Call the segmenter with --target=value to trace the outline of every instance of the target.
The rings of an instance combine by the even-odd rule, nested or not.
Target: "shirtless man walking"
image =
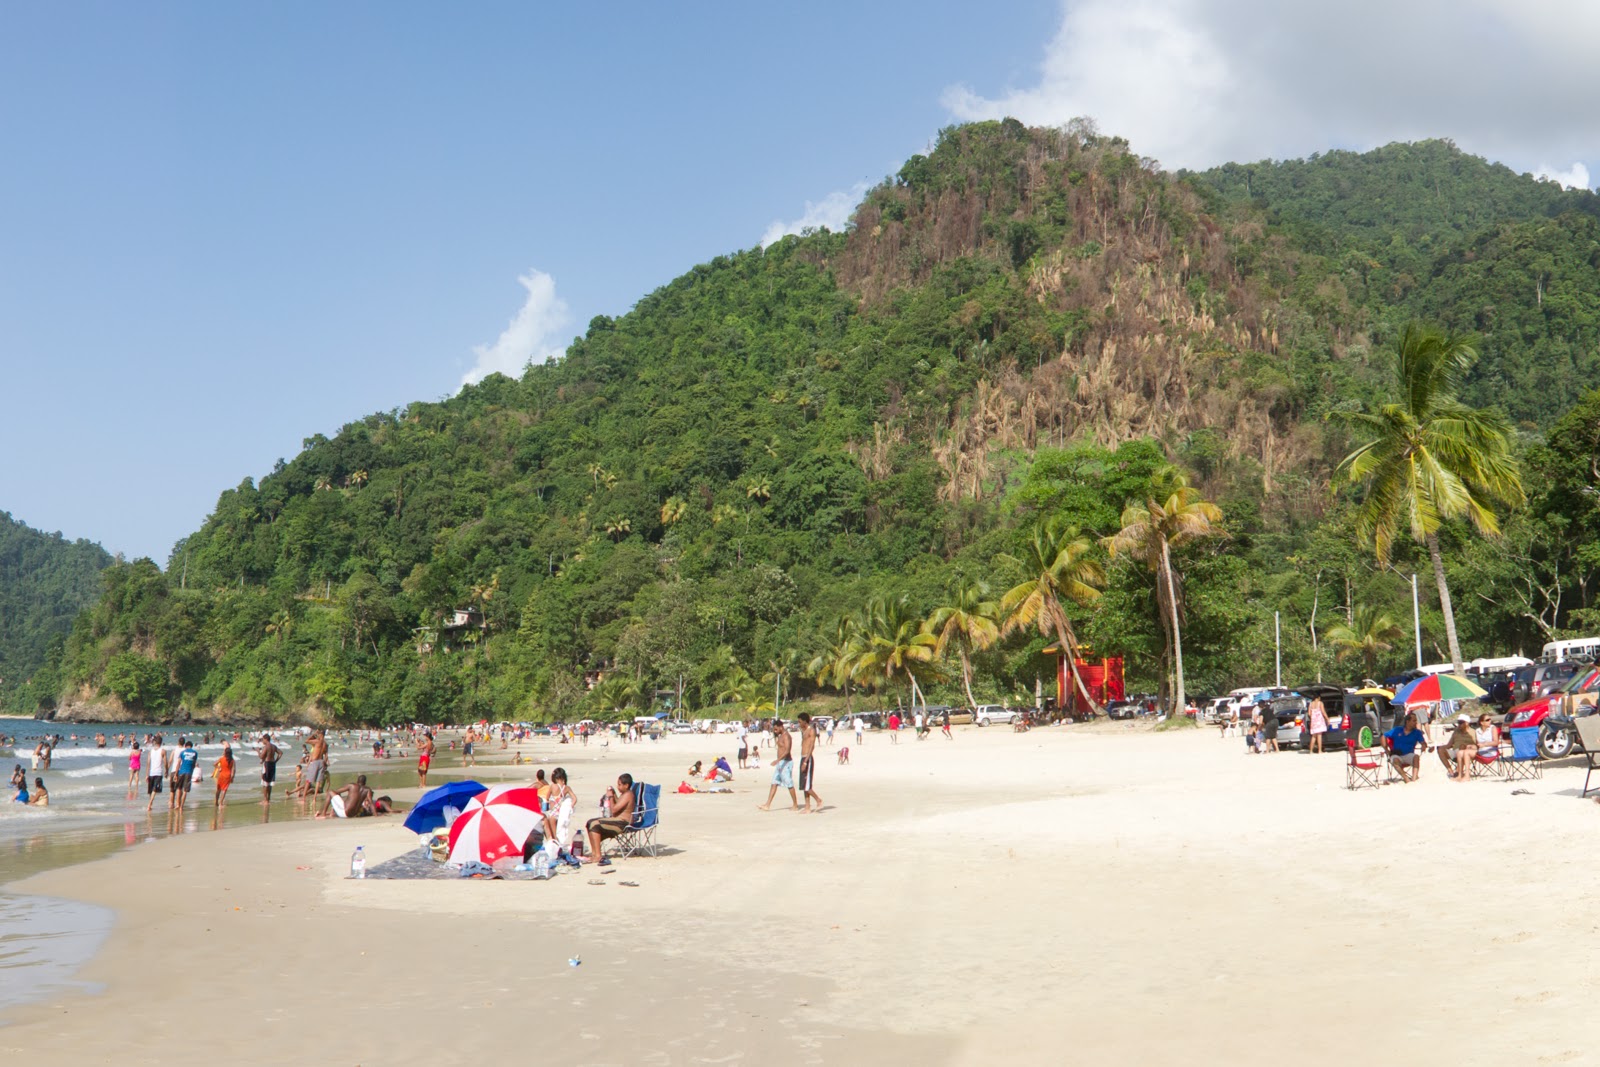
[[[794,762],[792,758],[792,738],[781,720],[774,719],[772,723],[775,751],[772,782],[767,803],[758,806],[759,810],[770,810],[777,791],[780,786],[786,787],[790,793],[793,810],[799,810],[799,805],[794,784]]]
[[[823,800],[814,790],[815,764],[813,754],[817,739],[817,733],[809,712],[804,712],[799,715],[801,726],[801,756],[799,768],[799,789],[804,794],[805,802],[803,813],[812,813],[811,801],[816,800],[816,811],[820,813],[823,807]]]
[[[270,734],[263,732],[257,751],[258,756],[262,762],[261,780],[263,787],[262,803],[270,802],[273,785],[276,777],[276,766],[282,751],[273,743]]]

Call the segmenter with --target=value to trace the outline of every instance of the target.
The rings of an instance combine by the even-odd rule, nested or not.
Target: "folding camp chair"
[[[1384,754],[1381,749],[1359,748],[1354,740],[1346,740],[1348,755],[1346,769],[1347,789],[1353,790],[1365,787],[1379,788],[1383,769]]]
[[[614,839],[613,846],[616,854],[626,858],[646,853],[654,858],[657,850],[656,832],[659,822],[660,786],[641,783],[634,783],[634,812],[627,829]]]
[[[1506,780],[1542,778],[1542,770],[1537,742],[1539,729],[1532,727],[1511,729],[1511,744],[1501,746],[1500,762]]]
[[[1488,746],[1480,746],[1469,766],[1470,778],[1488,777],[1501,778],[1504,773],[1500,748],[1497,744]]]
[[[1591,791],[1600,791],[1600,785],[1591,790],[1589,782],[1594,770],[1600,769],[1600,714],[1579,715],[1573,720],[1588,767],[1581,796],[1588,796]]]

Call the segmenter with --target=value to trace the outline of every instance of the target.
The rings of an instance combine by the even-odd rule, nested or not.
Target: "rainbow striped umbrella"
[[[1409,707],[1437,703],[1446,700],[1468,700],[1486,696],[1485,690],[1460,675],[1440,673],[1422,676],[1408,683],[1395,693],[1392,703]]]

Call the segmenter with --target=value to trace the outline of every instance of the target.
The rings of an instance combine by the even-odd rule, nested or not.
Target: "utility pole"
[[[1281,687],[1281,612],[1275,611],[1275,686]]]
[[[1420,671],[1423,665],[1422,646],[1420,634],[1420,615],[1417,580],[1417,574],[1413,573],[1411,580],[1413,599],[1414,627],[1417,667]]]

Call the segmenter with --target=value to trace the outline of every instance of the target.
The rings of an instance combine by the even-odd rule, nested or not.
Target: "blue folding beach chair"
[[[655,857],[657,848],[656,834],[659,823],[660,786],[641,783],[634,783],[634,812],[628,828],[613,841],[615,853],[623,857],[645,854]]]
[[[1542,778],[1542,769],[1537,745],[1538,729],[1529,727],[1510,730],[1511,744],[1509,753],[1502,747],[1500,763],[1504,775],[1507,780]]]

